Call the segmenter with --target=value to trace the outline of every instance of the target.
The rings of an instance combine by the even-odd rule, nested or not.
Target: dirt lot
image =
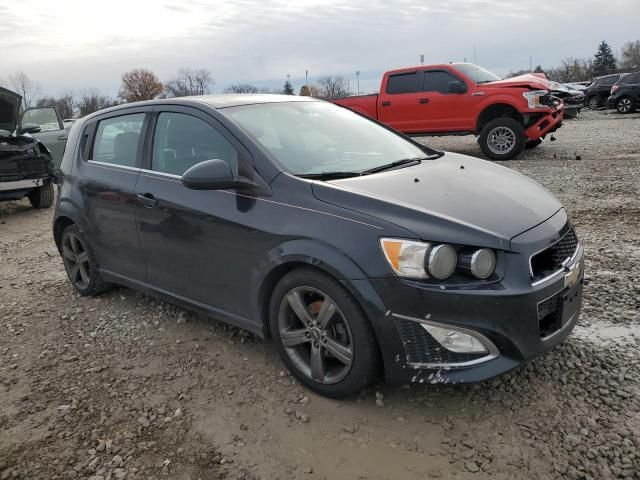
[[[640,120],[640,114],[623,116],[587,111],[577,120],[567,122],[551,141],[506,165],[540,181],[566,204],[586,249],[585,309],[575,333],[566,343],[513,373],[480,385],[403,387],[379,385],[355,399],[338,402],[313,395],[291,380],[271,346],[244,332],[195,315],[127,289],[117,289],[95,298],[80,298],[69,284],[50,234],[51,211],[34,211],[25,201],[0,204],[0,478],[43,479],[83,478],[100,479],[416,479],[435,478],[640,479]],[[481,153],[472,137],[426,139],[433,146],[475,155]]]

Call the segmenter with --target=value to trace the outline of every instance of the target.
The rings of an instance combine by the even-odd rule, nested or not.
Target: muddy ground
[[[640,479],[640,114],[626,116],[586,111],[555,134],[556,138],[504,165],[537,179],[561,199],[570,213],[586,251],[585,305],[574,336],[551,352],[510,374],[476,386],[377,386],[352,400],[332,401],[307,392],[287,374],[273,347],[248,334],[121,287],[95,298],[79,298],[68,282],[50,233],[51,210],[35,211],[24,201],[0,204],[0,478],[41,479],[374,479],[477,478],[506,479]],[[472,137],[426,138],[435,147],[480,156],[480,151]]]

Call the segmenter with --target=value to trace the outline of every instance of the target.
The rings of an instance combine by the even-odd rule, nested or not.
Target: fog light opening
[[[453,329],[421,323],[422,327],[441,345],[448,350],[457,353],[477,353],[475,354],[489,353],[487,347],[477,338],[472,335]]]

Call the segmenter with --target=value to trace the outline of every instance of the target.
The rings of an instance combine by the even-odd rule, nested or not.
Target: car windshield
[[[485,83],[500,80],[502,79],[499,76],[488,70],[474,64],[468,63],[452,64],[452,66],[457,70],[470,79],[478,83]]]
[[[338,174],[343,172],[357,174],[407,159],[423,158],[429,155],[438,155],[436,151],[422,149],[379,125],[344,108],[325,102],[288,102],[256,104],[224,108],[219,110],[230,118],[262,146],[290,172],[296,175],[314,175],[328,173]]]

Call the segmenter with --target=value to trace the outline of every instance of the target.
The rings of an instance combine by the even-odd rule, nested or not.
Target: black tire
[[[525,142],[524,149],[531,149],[535,148],[543,143],[543,140],[541,139],[537,139],[539,140],[530,140]]]
[[[332,277],[319,271],[309,268],[300,268],[290,272],[282,278],[276,286],[271,299],[269,313],[270,330],[277,350],[290,372],[306,387],[322,395],[334,398],[341,398],[354,395],[377,379],[380,371],[380,356],[377,341],[368,319],[357,302],[344,286]],[[314,317],[313,308],[314,304],[313,297],[307,297],[317,293],[322,300],[322,307],[327,299],[335,307],[325,330],[320,327],[306,328],[291,307],[290,295],[307,290],[299,296],[305,306],[305,314],[310,315],[310,319],[318,321],[323,310],[319,305]],[[339,327],[348,334],[348,340],[340,342],[349,345],[345,348],[350,349],[350,362],[347,366],[332,354],[323,331],[328,332]],[[283,345],[283,334],[302,331],[308,339],[287,348]],[[316,352],[320,352],[323,380],[319,381],[313,378],[313,355],[314,347]],[[285,329],[282,324],[299,321],[299,326],[296,330],[289,325]],[[337,339],[334,333],[327,333],[330,342]],[[335,381],[331,381],[332,368],[341,373],[334,375]],[[305,365],[305,358],[309,365]]]
[[[104,281],[100,276],[98,264],[93,250],[82,231],[77,225],[73,224],[65,228],[60,238],[60,251],[67,274],[71,283],[82,296],[93,296],[112,288],[113,285]],[[76,239],[80,246],[72,246]],[[74,267],[81,263],[83,265],[76,270]]]
[[[52,206],[54,201],[55,193],[54,187],[52,183],[48,183],[40,187],[33,189],[28,195],[29,200],[31,204],[34,208],[41,209],[48,208]]]
[[[599,97],[597,95],[593,95],[588,98],[586,103],[587,107],[593,110],[595,110],[599,108],[601,104]]]
[[[485,125],[480,134],[478,141],[483,152],[487,157],[493,160],[500,161],[509,160],[517,157],[523,150],[526,139],[523,126],[518,121],[511,118],[502,117],[490,121]],[[506,138],[504,147],[501,138]],[[501,151],[502,147],[506,150]]]
[[[631,113],[634,111],[634,107],[633,102],[631,98],[627,96],[618,99],[615,104],[617,112],[623,114]]]

